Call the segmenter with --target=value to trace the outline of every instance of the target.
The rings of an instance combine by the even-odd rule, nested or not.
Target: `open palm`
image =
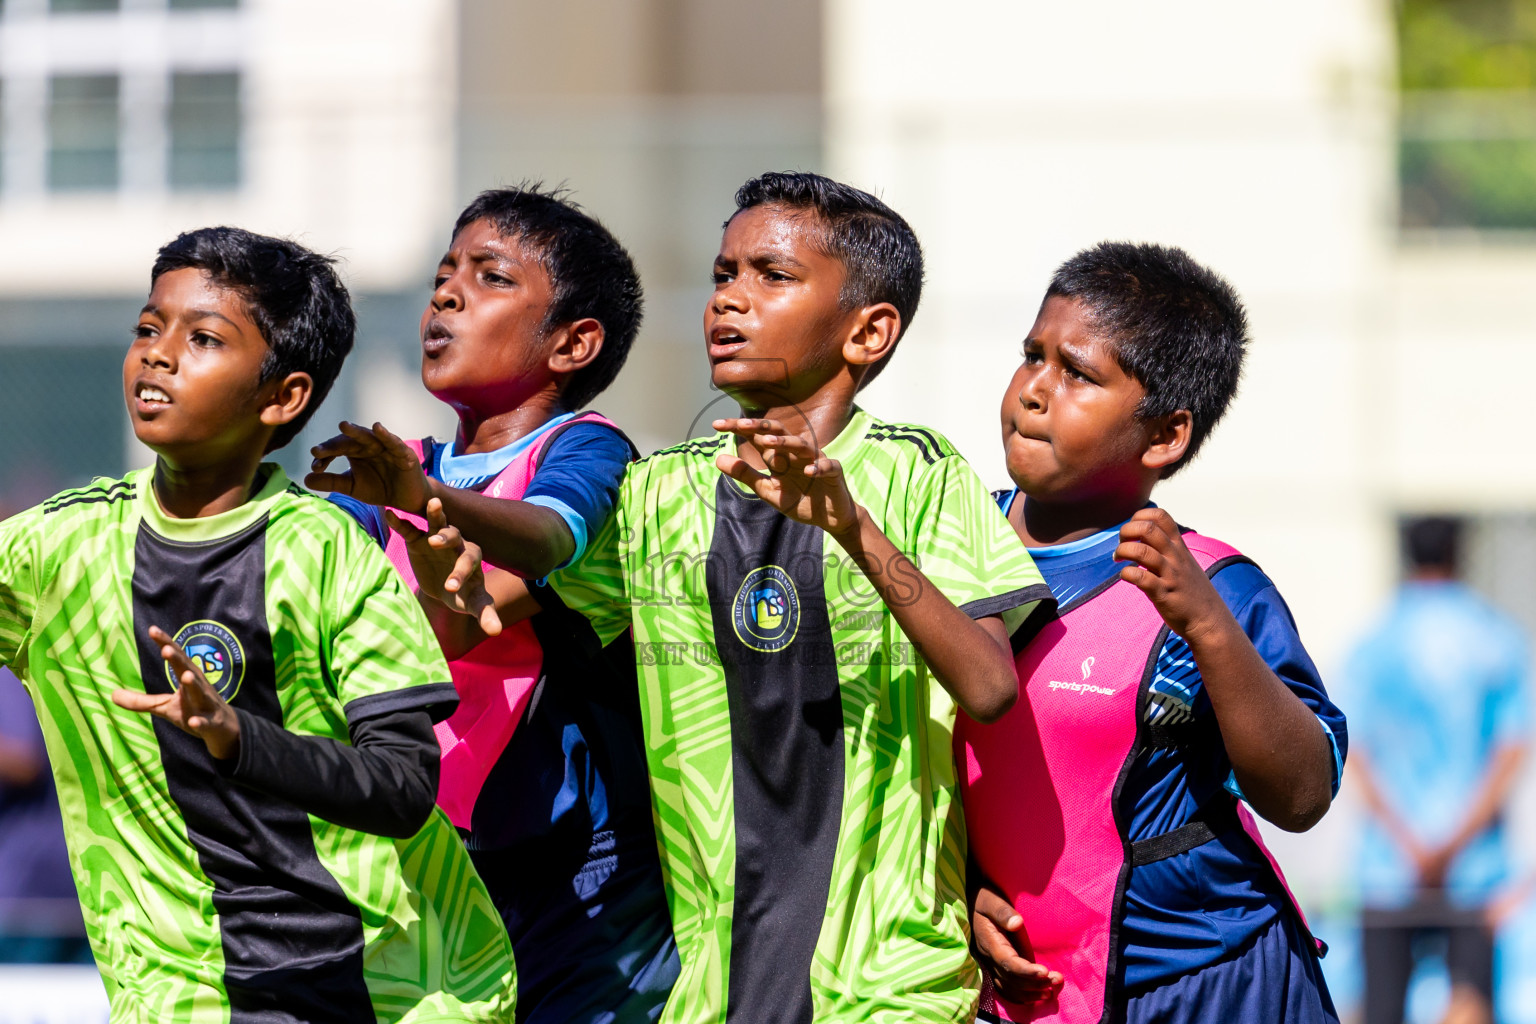
[[[852,528],[857,522],[857,506],[849,491],[839,463],[822,455],[812,442],[798,435],[787,433],[777,420],[725,419],[714,422],[716,429],[728,431],[751,443],[762,456],[766,471],[760,472],[739,456],[724,454],[717,456],[716,465],[720,471],[751,488],[758,497],[789,518],[837,534]]]

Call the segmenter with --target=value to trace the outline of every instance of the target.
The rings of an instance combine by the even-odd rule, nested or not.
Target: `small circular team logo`
[[[185,625],[174,635],[174,639],[186,652],[189,658],[202,672],[207,680],[226,701],[232,700],[240,688],[245,668],[244,654],[239,641],[231,631],[220,623],[210,620],[200,620]],[[174,689],[179,684],[168,662],[165,671]]]
[[[779,566],[765,566],[754,570],[746,576],[734,600],[732,612],[733,624],[739,638],[747,647],[760,652],[771,653],[783,650],[795,639],[800,616],[800,604],[797,591],[790,576]]]

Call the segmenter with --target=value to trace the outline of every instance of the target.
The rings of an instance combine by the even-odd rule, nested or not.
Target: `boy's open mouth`
[[[453,333],[439,320],[435,318],[428,322],[427,329],[423,332],[422,341],[423,351],[429,355],[437,355],[453,341]]]
[[[717,327],[710,330],[708,341],[709,356],[713,360],[718,361],[730,358],[747,345],[748,340],[733,328],[723,327]]]
[[[136,383],[135,390],[135,397],[139,406],[146,410],[154,410],[171,404],[172,400],[168,393],[163,388],[143,381]]]

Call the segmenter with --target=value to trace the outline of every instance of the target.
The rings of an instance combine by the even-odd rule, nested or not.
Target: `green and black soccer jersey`
[[[25,682],[35,701],[56,778],[73,871],[115,1022],[239,1022],[256,1020],[511,1021],[514,978],[506,932],[453,827],[438,810],[412,839],[394,840],[341,827],[225,777],[199,740],[156,718],[118,708],[109,697],[117,686],[169,693],[174,683],[146,629],[156,624],[176,637],[233,707],[298,734],[348,742],[349,725],[454,700],[448,671],[420,608],[375,544],[341,510],[289,484],[280,469],[270,465],[258,495],[234,511],[201,519],[170,519],[159,509],[148,470],[64,494],[0,524],[0,656]]]
[[[864,574],[824,532],[781,516],[717,470],[714,459],[733,442],[720,434],[661,451],[631,468],[612,518],[579,564],[553,574],[550,583],[567,604],[586,613],[605,642],[633,625],[654,807],[682,969],[662,1020],[679,1022],[970,1021],[980,980],[968,954],[964,831],[951,751],[955,703],[929,673]],[[924,428],[880,423],[859,411],[825,453],[840,461],[853,496],[931,581],[972,617],[1002,614],[1012,628],[1050,592],[973,471],[944,439]]]

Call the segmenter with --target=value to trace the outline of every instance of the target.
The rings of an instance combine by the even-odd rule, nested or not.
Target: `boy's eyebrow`
[[[776,248],[766,248],[756,252],[749,258],[752,263],[760,263],[771,262],[800,268],[804,268],[805,264],[796,257],[791,250]]]
[[[211,318],[222,321],[233,328],[238,328],[239,325],[223,314],[215,310],[199,309],[188,310],[187,320],[198,320]]]
[[[489,247],[483,247],[466,253],[467,258],[475,262],[484,262],[491,261],[511,263],[521,266],[523,261],[511,253],[496,250]]]
[[[238,329],[238,325],[228,317],[216,310],[202,309],[187,310],[186,320],[199,320],[212,318],[222,321],[231,327]],[[158,307],[147,303],[141,310],[141,314],[151,314],[162,319],[166,318]]]
[[[1082,346],[1074,346],[1067,343],[1058,344],[1058,351],[1064,360],[1076,367],[1082,369],[1097,371],[1101,369],[1101,364],[1088,354],[1092,350],[1087,350]]]

